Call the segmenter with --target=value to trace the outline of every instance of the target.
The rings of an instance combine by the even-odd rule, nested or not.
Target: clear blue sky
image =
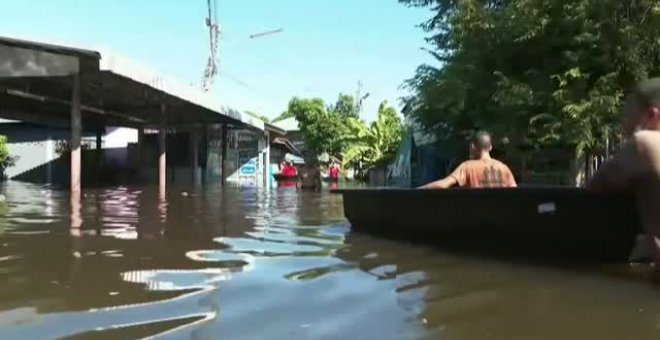
[[[223,32],[220,49],[220,75],[211,91],[226,104],[240,110],[249,110],[273,117],[285,110],[288,101],[292,96],[319,97],[332,102],[340,92],[355,93],[359,79],[371,96],[365,103],[363,118],[373,120],[379,101],[386,100],[398,106],[398,98],[406,92],[398,88],[405,79],[411,77],[419,64],[433,60],[419,48],[425,45],[424,32],[416,25],[431,16],[428,10],[408,8],[393,0],[218,0],[218,16]],[[158,72],[188,83],[200,83],[208,53],[208,32],[205,25],[206,0],[1,0],[0,35],[108,48],[137,61]],[[278,28],[284,29],[283,33],[249,40],[251,34]]]

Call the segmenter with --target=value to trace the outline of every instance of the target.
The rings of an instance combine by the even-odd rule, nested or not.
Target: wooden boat
[[[287,176],[280,174],[273,174],[275,181],[284,181],[288,182],[293,181],[297,181],[299,177],[298,175],[294,176]]]
[[[331,191],[343,195],[345,215],[355,230],[369,232],[392,237],[433,242],[444,249],[471,253],[549,259],[568,259],[574,261],[620,261],[627,260],[634,245],[636,235],[640,230],[635,198],[631,195],[623,194],[601,195],[577,188],[518,188],[514,189],[460,189],[438,190],[390,189],[340,189]]]

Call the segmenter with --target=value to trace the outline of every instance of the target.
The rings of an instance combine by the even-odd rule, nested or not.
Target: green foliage
[[[334,155],[341,153],[343,145],[342,137],[344,133],[345,128],[342,117],[332,111],[328,111],[322,99],[302,99],[295,97],[289,103],[287,113],[283,116],[294,117],[299,122],[301,131],[307,151],[315,155],[319,155],[323,153]]]
[[[7,144],[7,137],[0,134],[0,172],[3,176],[5,170],[9,167],[14,166],[16,161],[16,157],[11,156]]]
[[[359,113],[357,105],[354,97],[346,94],[340,93],[338,97],[337,101],[333,107],[328,110],[333,111],[341,117],[344,118],[354,118],[359,119]]]
[[[294,117],[294,115],[290,112],[288,110],[286,111],[285,111],[278,116],[274,118],[271,122],[271,123],[275,123],[286,119]]]
[[[660,3],[654,0],[398,0],[410,6],[430,6],[436,14],[421,26],[431,34],[427,41],[432,45],[431,52],[443,67],[423,65],[407,84],[420,104],[413,116],[431,131],[445,135],[460,136],[474,129],[487,129],[509,140],[512,146],[540,148],[552,144],[570,145],[581,151],[598,149],[604,138],[617,132],[619,111],[624,94],[630,86],[641,79],[660,75],[660,45],[657,40],[660,29]]]
[[[345,139],[347,145],[342,159],[343,166],[348,166],[363,161],[369,167],[374,167],[387,164],[392,161],[396,155],[397,149],[402,137],[403,131],[403,125],[394,108],[387,105],[387,102],[382,102],[379,108],[377,120],[368,127],[362,122],[355,118],[350,118],[346,120],[347,128]]]
[[[288,117],[295,117],[299,124],[306,148],[310,155],[320,155],[324,153],[335,156],[342,156],[344,166],[353,165],[361,161],[368,167],[379,166],[392,160],[396,154],[398,146],[402,137],[403,125],[395,109],[391,107],[385,102],[380,104],[377,120],[369,126],[357,118],[356,114],[342,110],[352,107],[353,100],[351,96],[341,95],[335,106],[328,106],[320,99],[303,99],[295,97],[289,102],[287,111],[281,116]]]

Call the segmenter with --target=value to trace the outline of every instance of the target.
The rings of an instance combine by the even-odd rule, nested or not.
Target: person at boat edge
[[[314,161],[311,157],[306,160],[304,165],[300,173],[298,184],[298,188],[305,190],[311,189],[317,192],[320,192],[322,187],[322,178],[320,169],[315,160]]]
[[[491,134],[485,131],[479,131],[471,138],[470,147],[471,160],[468,160],[462,163],[448,176],[444,178],[419,187],[419,189],[444,189],[456,186],[471,188],[499,188],[506,187],[510,188],[517,187],[515,179],[509,167],[505,164],[491,157],[492,145],[492,139]]]
[[[286,161],[285,163],[284,161],[284,166],[282,167],[281,174],[284,176],[290,177],[294,177],[298,175],[298,172],[296,168],[294,167],[292,162],[290,161]]]
[[[622,131],[628,139],[621,149],[609,160],[601,166],[587,184],[587,188],[598,192],[625,191],[633,191],[637,198],[642,226],[648,237],[647,239],[652,250],[653,261],[656,265],[660,263],[660,116],[660,78],[653,78],[639,83],[632,89],[625,102],[623,109]]]

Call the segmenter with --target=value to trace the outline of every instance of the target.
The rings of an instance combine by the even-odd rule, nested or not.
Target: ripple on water
[[[149,290],[158,291],[173,291],[215,288],[220,281],[225,281],[231,279],[231,271],[223,268],[207,268],[209,269],[187,270],[149,270],[131,271],[122,273],[122,279],[128,282],[144,284]]]
[[[291,243],[312,245],[316,245],[321,246],[325,248],[336,248],[342,245],[342,244],[333,239],[326,239],[318,237],[300,236],[294,234],[276,233],[271,233],[269,229],[268,231],[252,232],[246,232],[245,234],[259,240],[264,240],[283,243]]]
[[[0,338],[43,338],[78,337],[133,338],[153,336],[170,338],[285,339],[331,338],[400,339],[409,328],[416,335],[419,329],[408,321],[417,315],[424,279],[413,274],[398,280],[394,261],[382,260],[376,256],[366,256],[374,270],[365,270],[361,256],[347,256],[356,246],[349,236],[349,226],[341,218],[341,210],[330,211],[324,197],[302,199],[294,190],[291,202],[277,203],[277,195],[264,196],[258,191],[231,192],[221,195],[211,191],[198,201],[190,197],[170,196],[166,205],[157,203],[157,193],[149,191],[144,194],[124,188],[90,190],[85,193],[81,209],[84,227],[69,236],[69,196],[53,193],[48,204],[39,203],[40,196],[31,191],[13,202],[3,224],[29,234],[9,236],[22,248],[0,253],[0,272],[16,271],[32,291],[22,304],[30,309],[0,311]],[[382,254],[381,249],[372,249],[371,242],[363,242],[357,254]],[[26,242],[33,237],[44,241],[44,246],[28,247]],[[43,280],[60,284],[46,284],[40,293],[30,287]],[[73,256],[44,256],[61,250],[78,254]],[[47,303],[63,306],[38,309]],[[32,231],[45,231],[51,234],[31,235]],[[151,233],[162,237],[145,238]],[[27,271],[23,262],[33,265]],[[94,276],[97,270],[107,275]]]
[[[249,254],[243,254],[229,253],[218,250],[199,250],[195,251],[190,251],[186,253],[187,257],[193,260],[203,262],[213,262],[219,266],[233,271],[246,271],[252,269],[254,262],[254,257]]]
[[[229,238],[221,237],[213,240],[228,247],[225,251],[230,252],[269,256],[307,256],[330,255],[331,251],[320,246],[308,245],[289,243],[265,241],[247,238]]]
[[[339,263],[331,265],[312,268],[287,274],[285,278],[296,281],[303,281],[316,279],[329,274],[352,270],[356,269],[358,267],[356,265],[348,263]]]

